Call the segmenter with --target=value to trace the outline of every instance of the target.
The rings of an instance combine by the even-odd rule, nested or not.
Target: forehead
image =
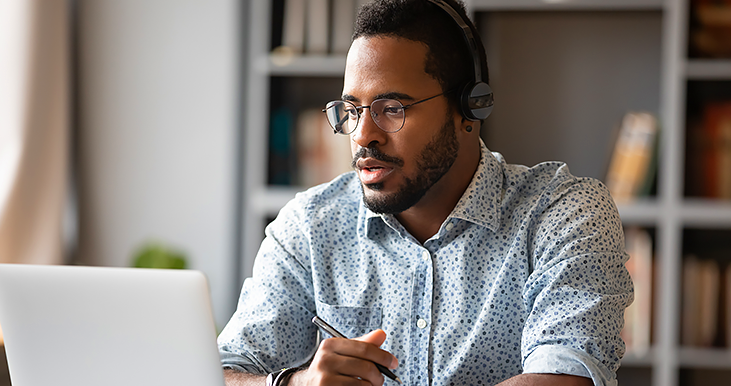
[[[410,40],[392,37],[377,36],[357,38],[352,44],[347,57],[343,93],[359,99],[369,98],[381,93],[396,92],[418,97],[440,91],[440,86],[437,80],[425,72],[425,61],[428,49],[425,44]]]

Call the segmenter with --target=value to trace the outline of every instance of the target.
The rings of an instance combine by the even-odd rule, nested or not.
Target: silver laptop
[[[0,322],[3,332],[12,386],[47,386],[51,385],[86,386],[158,386],[163,385],[190,386],[225,385],[216,344],[216,331],[211,309],[209,290],[205,276],[198,271],[58,266],[0,265]]]

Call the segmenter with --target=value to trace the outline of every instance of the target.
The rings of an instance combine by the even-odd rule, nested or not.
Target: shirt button
[[[417,327],[421,329],[424,329],[427,325],[427,321],[423,319],[419,319],[417,322]]]
[[[451,231],[453,229],[454,225],[452,223],[448,223],[446,226],[446,230],[449,231]]]
[[[425,261],[429,261],[431,259],[431,255],[430,255],[429,251],[423,251],[422,256],[423,260]]]

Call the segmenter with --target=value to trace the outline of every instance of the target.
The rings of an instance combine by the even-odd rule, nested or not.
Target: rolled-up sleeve
[[[624,240],[621,223],[614,204],[605,187],[597,181],[577,179],[563,184],[552,192],[536,221],[532,248],[534,269],[525,285],[523,299],[529,312],[522,338],[523,368],[525,373],[558,373],[590,377],[596,385],[616,385],[615,374],[626,347],[620,336],[625,308],[633,301],[633,285],[625,266],[628,256],[624,250]]]

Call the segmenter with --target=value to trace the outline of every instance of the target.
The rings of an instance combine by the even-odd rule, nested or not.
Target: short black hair
[[[443,92],[455,90],[447,95],[449,102],[459,110],[461,92],[465,85],[475,81],[474,60],[461,28],[447,12],[436,5],[426,0],[376,0],[364,5],[358,13],[354,29],[353,40],[361,37],[388,36],[424,43],[428,49],[425,65],[425,72],[435,78],[440,84]],[[464,5],[460,0],[445,0],[449,5],[458,12],[471,29],[478,47],[478,53],[482,67],[482,81],[489,82],[486,54],[478,31],[466,13]]]

